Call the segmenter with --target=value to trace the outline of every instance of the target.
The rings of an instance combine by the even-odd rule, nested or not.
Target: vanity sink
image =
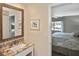
[[[18,44],[20,45],[16,45],[10,48],[11,50],[15,52],[19,52],[23,50],[26,46],[25,44]]]

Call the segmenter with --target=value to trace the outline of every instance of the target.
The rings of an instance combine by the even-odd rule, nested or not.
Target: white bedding
[[[51,35],[54,37],[60,37],[58,38],[63,37],[73,37],[74,33],[70,33],[60,32],[56,32]]]
[[[53,36],[54,37],[53,40],[53,45],[63,47],[74,50],[79,50],[79,38],[74,38],[73,36],[73,38],[71,37],[75,34],[71,33],[54,33]]]
[[[71,40],[66,40],[68,41],[61,42],[57,42],[57,44],[53,43],[53,45],[62,47],[74,50],[79,50],[79,41]]]

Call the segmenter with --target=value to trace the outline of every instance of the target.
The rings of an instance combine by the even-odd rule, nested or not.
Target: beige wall
[[[18,3],[9,3],[9,5],[14,5],[12,6],[18,7],[24,9],[24,6],[22,4]]]
[[[35,55],[39,55],[40,56],[44,55],[48,55],[48,43],[49,45],[48,41],[49,43],[48,38],[48,5],[46,4],[27,4],[28,14],[28,18],[26,24],[27,22],[27,28],[28,36],[28,40],[32,41],[33,43],[34,41],[35,47]],[[34,31],[30,30],[30,20],[32,20],[33,19],[40,19],[40,31]],[[26,12],[27,14],[27,11]]]
[[[25,29],[24,34],[24,39],[27,40],[28,40],[34,43],[35,45],[35,55],[40,56],[47,56],[49,54],[48,43],[49,45],[48,36],[48,5],[46,4],[23,4],[25,6],[21,6],[23,5],[21,4],[10,4],[16,6],[23,8],[24,8],[24,31]],[[30,20],[32,19],[40,19],[40,31],[31,31],[30,28]]]

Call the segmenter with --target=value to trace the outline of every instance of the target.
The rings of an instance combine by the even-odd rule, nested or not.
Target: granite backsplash
[[[19,38],[17,39],[16,39],[4,42],[0,43],[0,49],[3,47],[12,47],[14,45],[20,44],[19,43],[24,41],[24,38]]]

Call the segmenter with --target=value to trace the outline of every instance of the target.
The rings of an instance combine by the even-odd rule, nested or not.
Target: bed
[[[52,38],[53,36],[52,40],[53,44],[52,45],[53,49],[51,50],[54,51],[58,53],[62,54],[66,56],[79,56],[79,38],[77,38],[73,37],[74,33],[54,33],[56,34],[52,34]]]

